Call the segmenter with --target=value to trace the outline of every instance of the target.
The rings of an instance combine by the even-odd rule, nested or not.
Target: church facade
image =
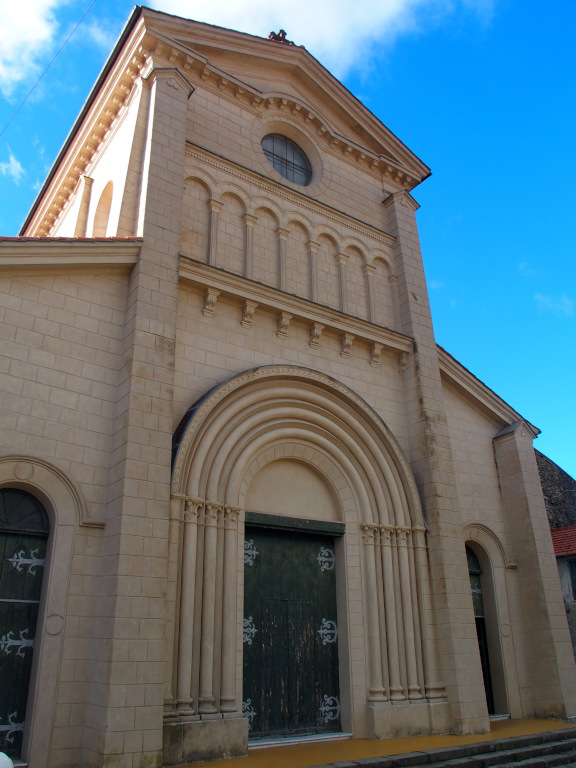
[[[9,698],[0,704],[0,749],[36,768],[169,766],[245,754],[249,739],[344,733],[376,739],[439,732],[487,732],[491,714],[569,718],[576,715],[574,662],[533,446],[538,430],[435,343],[411,192],[429,173],[429,169],[304,49],[285,40],[254,37],[136,7],[17,237],[0,240],[1,371],[0,500],[0,674]]]

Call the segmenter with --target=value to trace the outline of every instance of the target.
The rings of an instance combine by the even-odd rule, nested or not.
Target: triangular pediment
[[[200,71],[203,79],[215,82],[220,90],[242,95],[252,102],[300,114],[309,120],[314,119],[316,129],[329,143],[345,152],[359,154],[368,153],[372,159],[377,158],[402,174],[404,187],[410,189],[429,175],[429,169],[376,117],[303,47],[290,45],[198,22],[183,19],[143,8],[147,33],[159,41],[154,52],[174,61],[179,53],[186,56],[189,69]]]

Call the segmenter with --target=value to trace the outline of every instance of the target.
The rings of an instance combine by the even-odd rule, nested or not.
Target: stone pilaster
[[[516,627],[514,632],[523,716],[570,718],[576,714],[576,671],[546,510],[532,441],[535,436],[533,430],[524,422],[520,421],[498,432],[494,439],[495,454],[509,540],[513,543],[507,552],[517,566],[514,574],[516,583],[511,602],[511,618]]]
[[[432,615],[423,617],[438,628],[440,670],[429,670],[430,679],[444,680],[456,730],[463,732],[478,732],[489,728],[476,633],[469,591],[469,583],[451,450],[436,348],[415,215],[418,206],[408,193],[398,192],[388,196],[384,203],[387,220],[387,229],[396,239],[395,253],[399,331],[413,337],[415,342],[414,356],[404,371],[409,437],[408,458],[418,486],[429,532]]]
[[[164,657],[173,650],[165,648],[165,622],[168,557],[173,384],[182,193],[187,101],[193,89],[177,69],[149,69],[143,79],[147,108],[139,116],[143,137],[136,233],[144,238],[139,261],[133,270],[128,287],[121,366],[116,384],[114,437],[107,498],[107,515],[101,543],[102,573],[97,580],[99,611],[92,654],[91,681],[87,704],[83,765],[108,765],[113,756],[122,755],[124,763],[136,768],[161,762],[164,688]]]

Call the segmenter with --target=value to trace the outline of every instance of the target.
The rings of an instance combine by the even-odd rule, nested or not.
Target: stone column
[[[408,692],[408,699],[421,699],[422,695],[418,681],[418,674],[416,652],[416,647],[412,608],[412,603],[415,597],[412,593],[408,552],[408,538],[410,534],[410,528],[400,527],[396,529],[396,536],[398,552],[398,560],[400,575],[400,587],[405,645]]]
[[[416,578],[420,587],[419,592],[421,612],[420,630],[423,659],[423,669],[426,699],[446,699],[445,687],[439,677],[439,667],[437,653],[435,627],[430,621],[426,621],[426,617],[430,616],[432,612],[429,578],[429,568],[426,543],[426,529],[422,527],[413,527],[412,534],[414,546],[415,568]]]
[[[207,501],[205,505],[204,558],[202,604],[201,631],[200,664],[199,713],[204,714],[216,713],[219,709],[215,706],[214,677],[214,661],[216,598],[216,576],[217,556],[218,518],[223,508],[221,504]]]
[[[373,276],[375,272],[375,266],[372,264],[366,264],[361,268],[365,277],[366,292],[368,313],[368,320],[371,322],[375,322],[375,311],[373,285]]]
[[[347,283],[346,267],[349,260],[349,255],[342,253],[338,253],[336,257],[338,261],[339,271],[340,304],[340,308],[343,313],[348,313]]]
[[[244,276],[248,279],[252,279],[253,273],[253,239],[254,227],[259,217],[247,213],[244,214],[245,234],[245,253]]]
[[[278,240],[279,277],[279,289],[283,291],[287,291],[287,280],[286,245],[289,235],[289,231],[280,227],[276,229],[276,233]]]
[[[80,178],[82,178],[82,188],[81,199],[76,226],[74,233],[74,237],[86,237],[87,233],[87,222],[89,210],[93,180],[93,179],[85,175]]]
[[[238,520],[240,509],[232,506],[225,506],[224,511],[224,571],[223,596],[222,649],[222,667],[220,708],[221,712],[233,712],[237,710],[236,701],[236,629],[237,625],[236,604],[238,562],[237,564],[237,538]]]
[[[310,240],[307,245],[308,246],[310,273],[310,297],[311,301],[316,302],[318,301],[318,281],[317,258],[317,254],[320,247],[320,243]]]
[[[374,702],[386,700],[385,690],[383,682],[380,640],[380,632],[378,615],[376,566],[375,561],[375,550],[377,526],[373,524],[361,524],[362,540],[364,547],[364,565],[366,584],[366,588],[364,592],[365,608],[368,625],[368,646],[369,666],[370,670],[368,700]]]
[[[177,688],[177,703],[178,713],[181,717],[194,714],[192,691],[192,673],[193,639],[196,592],[196,558],[198,531],[198,514],[203,504],[202,499],[190,498],[185,501],[183,546],[182,553],[180,606],[179,617],[178,665]]]
[[[383,573],[385,600],[385,615],[386,621],[390,694],[390,700],[402,700],[406,698],[403,692],[403,688],[400,677],[400,662],[398,642],[398,634],[396,614],[396,601],[392,546],[393,526],[380,525],[380,539],[382,546],[381,552]]]
[[[210,199],[209,203],[210,211],[209,236],[208,251],[208,264],[212,266],[217,266],[217,246],[219,214],[223,207],[223,203],[215,199]]]

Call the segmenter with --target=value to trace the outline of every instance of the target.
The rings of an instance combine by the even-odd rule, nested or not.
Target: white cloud
[[[428,286],[430,290],[442,290],[445,288],[445,284],[443,281],[439,280],[431,280],[428,282]]]
[[[154,5],[158,10],[265,37],[272,30],[285,29],[290,40],[304,46],[337,76],[343,76],[351,67],[360,63],[367,55],[367,48],[389,44],[401,33],[422,30],[458,12],[472,13],[484,24],[492,18],[494,0],[353,0],[291,0],[289,5],[262,0],[214,0],[209,4],[199,0],[155,0]]]
[[[0,173],[4,176],[9,176],[17,184],[19,184],[20,180],[24,174],[24,169],[20,163],[13,154],[9,147],[8,149],[9,153],[9,162],[0,162]]]
[[[0,39],[0,89],[5,97],[10,97],[20,83],[40,74],[40,62],[50,48],[55,34],[58,29],[58,23],[55,18],[55,11],[66,0],[26,0],[25,4],[14,0],[0,1],[0,28],[2,32]]]
[[[572,317],[574,314],[575,306],[575,302],[566,295],[565,294],[560,297],[555,297],[547,295],[535,294],[534,298],[540,311],[543,312],[545,311],[550,312],[558,317]]]

